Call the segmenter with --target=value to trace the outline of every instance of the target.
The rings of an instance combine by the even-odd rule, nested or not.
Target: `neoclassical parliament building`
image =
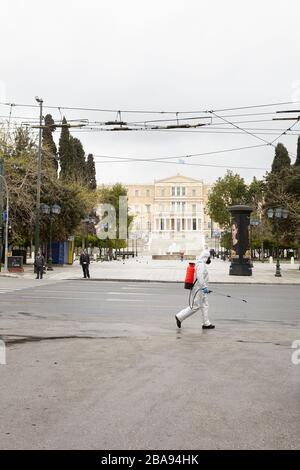
[[[205,245],[209,246],[211,242],[212,227],[210,218],[205,212],[209,192],[212,185],[206,184],[201,180],[191,178],[178,174],[175,176],[153,181],[153,184],[145,185],[140,184],[134,185],[126,185],[128,192],[128,201],[129,211],[134,217],[131,229],[131,239],[138,239],[139,247],[152,254],[163,254],[183,251],[186,254],[197,254]]]

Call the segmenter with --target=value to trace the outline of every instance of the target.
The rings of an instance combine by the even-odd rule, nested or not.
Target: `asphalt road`
[[[7,365],[0,365],[1,385],[0,448],[55,449],[192,449],[300,448],[300,367],[291,362],[292,342],[300,338],[300,295],[298,286],[211,285],[214,293],[210,294],[210,318],[216,325],[215,331],[202,331],[199,313],[187,320],[180,331],[175,327],[174,314],[186,305],[188,292],[176,284],[79,281],[24,281],[13,279],[0,280],[0,335],[6,343]],[[248,303],[218,295],[222,293],[245,299]]]

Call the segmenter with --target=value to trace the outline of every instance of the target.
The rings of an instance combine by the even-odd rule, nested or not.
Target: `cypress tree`
[[[57,148],[52,135],[56,128],[54,124],[54,121],[50,113],[45,116],[45,128],[43,128],[42,133],[42,144],[44,149],[47,149],[50,154],[50,156],[47,155],[48,158],[51,159],[51,162],[57,173],[58,168],[57,153]]]
[[[86,178],[88,189],[93,190],[95,190],[97,186],[96,179],[96,173],[94,159],[92,154],[89,154],[87,158],[86,165]]]
[[[66,127],[62,127],[61,134],[59,141],[59,158],[61,171],[60,172],[60,179],[67,181],[72,180],[73,164],[73,146],[71,141],[70,136],[69,128],[65,126]],[[64,116],[62,124],[68,124]]]
[[[286,148],[283,144],[279,143],[278,143],[275,150],[275,155],[273,160],[271,172],[274,173],[280,173],[282,170],[290,168],[291,162],[288,152]]]
[[[85,154],[81,141],[77,138],[70,136],[70,142],[72,147],[73,155],[73,166],[70,172],[71,174],[71,179],[76,182],[83,183],[85,180],[85,166],[86,168]]]
[[[300,166],[300,136],[298,137],[297,148],[297,155],[296,160],[294,165],[296,166]]]

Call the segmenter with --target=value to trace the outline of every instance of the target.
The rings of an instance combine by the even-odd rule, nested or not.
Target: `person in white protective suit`
[[[186,319],[201,309],[203,320],[202,329],[212,329],[216,327],[210,323],[208,315],[209,303],[208,305],[209,284],[208,286],[209,280],[207,265],[211,263],[210,254],[209,250],[204,250],[201,255],[199,260],[196,261],[195,272],[196,276],[196,280],[192,289],[190,297],[190,306],[182,310],[178,313],[175,316],[176,321],[178,328],[181,328],[181,323]]]

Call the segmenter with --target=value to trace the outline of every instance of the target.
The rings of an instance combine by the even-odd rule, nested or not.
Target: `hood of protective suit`
[[[199,261],[206,263],[206,261],[207,261],[209,257],[210,259],[210,254],[209,250],[203,250],[199,258]]]

